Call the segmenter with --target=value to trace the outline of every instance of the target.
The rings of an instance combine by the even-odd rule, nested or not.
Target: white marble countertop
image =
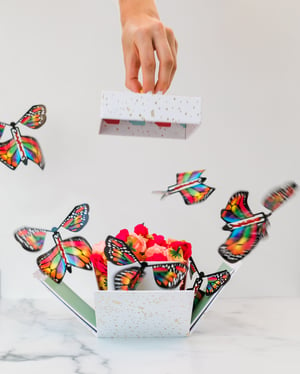
[[[235,299],[220,298],[205,315],[192,335],[185,338],[105,339],[97,338],[56,300],[51,298],[43,300],[0,300],[0,374],[24,373],[37,374],[88,374],[137,373],[146,374],[151,373],[166,374],[194,372],[198,374],[202,373],[243,374],[254,373],[275,374],[280,373],[300,374],[300,298]]]

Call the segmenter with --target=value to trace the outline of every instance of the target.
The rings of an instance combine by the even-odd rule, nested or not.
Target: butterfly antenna
[[[162,195],[160,199],[162,200],[163,199],[167,196],[169,195],[168,191],[162,191],[156,190],[158,191],[152,191],[152,193],[157,194],[158,194]]]

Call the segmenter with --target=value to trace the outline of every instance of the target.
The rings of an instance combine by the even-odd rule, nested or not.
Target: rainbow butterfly
[[[12,138],[5,142],[0,144],[0,161],[13,170],[22,162],[26,165],[29,159],[38,165],[43,169],[45,164],[42,152],[37,140],[32,137],[26,136],[21,136],[20,129],[16,126],[20,123],[32,129],[36,129],[42,126],[46,120],[46,107],[43,105],[34,105],[16,122],[12,122],[8,124],[0,121],[0,138],[2,137],[5,127],[10,125],[11,129]]]
[[[194,273],[198,273],[198,277],[196,279],[192,288],[195,292],[195,298],[198,302],[202,299],[204,295],[209,296],[214,294],[224,285],[230,280],[230,273],[226,270],[219,271],[211,274],[206,274],[203,272],[199,272],[194,261],[192,257],[190,257],[190,273],[192,277]]]
[[[196,170],[196,171],[177,173],[176,176],[177,183],[168,187],[166,191],[153,191],[154,193],[158,193],[162,194],[161,200],[162,199],[167,196],[178,192],[183,196],[184,202],[188,205],[199,203],[207,199],[215,189],[204,184],[203,184],[207,179],[201,176],[204,170]]]
[[[153,271],[154,280],[159,287],[169,289],[176,288],[184,278],[188,269],[186,265],[179,262],[175,263],[153,264],[149,264],[146,262],[140,262],[132,252],[125,242],[112,236],[108,236],[106,240],[106,246],[104,250],[107,260],[118,266],[122,266],[132,264],[136,264],[136,265],[120,271],[115,276],[114,280],[115,290],[134,290],[139,282],[141,281],[144,275],[144,271],[146,267],[151,267]]]
[[[55,246],[51,249],[37,258],[37,263],[41,271],[51,278],[57,283],[61,282],[65,274],[66,270],[71,273],[73,266],[88,270],[92,270],[92,266],[90,260],[92,250],[89,244],[83,237],[77,236],[62,240],[61,236],[58,230],[62,227],[72,232],[78,232],[87,224],[89,208],[88,204],[82,204],[75,207],[59,226],[58,228],[54,227],[51,230],[26,227],[21,228],[15,232],[15,238],[22,246],[26,250],[33,252],[41,250],[44,244],[47,232],[52,232]]]
[[[263,203],[264,207],[270,210],[270,213],[266,214],[262,212],[255,214],[252,213],[248,205],[248,191],[240,191],[234,194],[229,200],[226,208],[221,211],[221,217],[226,223],[223,228],[225,230],[231,231],[230,235],[225,242],[225,243],[220,246],[218,251],[225,260],[231,263],[235,263],[243,258],[256,246],[260,239],[267,235],[267,225],[269,224],[268,217],[292,195],[297,187],[296,183],[292,182],[282,187],[278,188],[266,197]]]

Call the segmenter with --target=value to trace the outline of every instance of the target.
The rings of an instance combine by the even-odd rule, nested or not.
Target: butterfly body
[[[188,205],[194,204],[206,200],[215,189],[204,184],[207,178],[201,176],[204,170],[196,170],[196,171],[180,173],[176,174],[177,183],[173,185],[168,186],[167,191],[153,191],[156,193],[162,193],[161,200],[167,196],[174,194],[178,192],[183,196],[184,202]]]
[[[252,217],[248,217],[244,219],[238,220],[234,222],[227,223],[223,226],[223,230],[231,231],[237,228],[239,228],[255,224],[263,224],[267,222],[268,222],[267,217],[271,214],[267,215],[266,214],[261,212],[262,213],[253,214],[253,216]]]
[[[66,253],[64,248],[62,239],[60,233],[57,231],[55,231],[52,236],[55,243],[59,249],[62,259],[65,263],[66,269],[70,274],[72,271],[72,270],[71,266],[68,261]]]
[[[30,160],[35,163],[43,169],[45,165],[43,154],[37,140],[32,137],[26,136],[22,136],[17,124],[21,124],[32,129],[38,128],[44,124],[46,120],[46,108],[42,105],[35,105],[28,110],[20,119],[19,121],[8,124],[0,122],[0,137],[1,139],[5,127],[10,127],[12,138],[0,144],[0,161],[14,171],[21,162],[27,165],[29,159]]]
[[[72,267],[76,267],[88,270],[92,270],[92,265],[90,261],[92,250],[88,242],[82,236],[76,236],[66,239],[62,239],[59,229],[63,227],[68,230],[74,232],[80,231],[84,227],[88,220],[88,214],[89,208],[87,204],[82,204],[75,207],[58,228],[54,226],[51,230],[26,227],[19,229],[15,234],[16,240],[21,244],[23,248],[29,251],[37,251],[41,250],[44,244],[47,232],[51,231],[55,246],[45,253],[39,256],[36,261],[41,271],[57,283],[61,282],[66,272],[72,273]]]
[[[206,180],[208,178],[203,178],[199,177],[201,178],[196,178],[191,180],[187,182],[176,184],[170,186],[169,185],[167,190],[165,193],[166,195],[170,195],[183,190],[197,186],[200,184],[203,184]]]
[[[209,296],[213,295],[215,293],[224,285],[230,280],[230,274],[227,270],[223,270],[210,274],[206,274],[203,272],[199,272],[195,263],[192,257],[190,259],[190,272],[192,276],[196,272],[198,275],[194,283],[193,287],[195,294],[195,300],[200,301],[204,295]]]
[[[27,165],[28,159],[26,152],[22,143],[22,139],[21,134],[19,130],[15,125],[14,123],[11,123],[12,128],[11,129],[12,136],[16,143],[18,151],[20,155],[20,161]]]

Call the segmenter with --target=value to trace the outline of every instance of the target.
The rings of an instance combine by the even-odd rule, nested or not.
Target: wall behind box
[[[25,252],[13,238],[13,231],[23,225],[50,228],[60,223],[76,204],[86,202],[91,205],[90,221],[82,233],[92,244],[125,227],[131,229],[138,223],[145,222],[151,231],[192,242],[198,268],[210,273],[218,268],[220,260],[216,250],[226,237],[220,214],[232,193],[241,189],[250,191],[249,204],[254,213],[262,210],[261,200],[272,187],[292,179],[300,184],[299,153],[299,123],[298,96],[300,55],[295,45],[299,44],[300,26],[296,15],[300,4],[293,0],[254,0],[221,2],[196,0],[157,0],[162,19],[174,29],[179,43],[178,69],[170,94],[202,97],[203,111],[202,124],[189,140],[149,139],[98,135],[101,90],[124,90],[124,72],[118,15],[113,4],[105,0],[51,2],[32,0],[23,3],[13,0],[0,5],[0,26],[4,58],[1,65],[0,120],[8,122],[18,119],[31,105],[42,103],[48,107],[48,120],[42,128],[22,132],[39,139],[47,164],[43,172],[31,162],[27,167],[21,165],[14,173],[1,164],[1,250],[2,293],[4,297],[49,297],[48,293],[32,276],[37,255]],[[298,208],[299,195],[272,215],[268,239],[262,241],[223,293],[222,297],[300,295],[300,281],[298,267],[300,255]],[[206,168],[207,183],[217,189],[204,204],[186,207],[180,196],[174,195],[162,201],[150,191],[164,188],[174,183],[176,172]],[[95,284],[93,273],[74,269],[74,275],[66,274],[65,281],[81,294],[93,296]],[[50,249],[53,244],[50,236],[44,249]],[[66,232],[62,232],[64,238],[71,236]]]

